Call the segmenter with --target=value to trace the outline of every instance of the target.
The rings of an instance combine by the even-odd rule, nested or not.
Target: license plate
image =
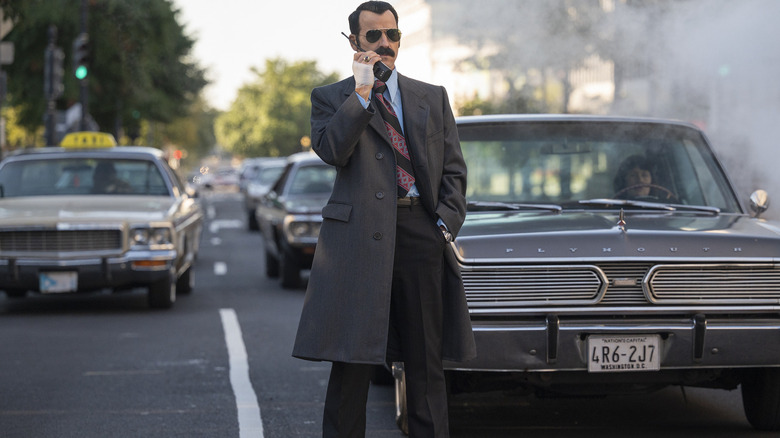
[[[64,293],[76,291],[78,289],[77,272],[43,272],[39,274],[39,288],[42,293]]]
[[[589,335],[588,340],[588,372],[595,372],[652,371],[660,369],[660,335]]]

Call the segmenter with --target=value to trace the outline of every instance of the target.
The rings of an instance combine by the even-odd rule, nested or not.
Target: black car
[[[286,158],[276,158],[265,157],[245,159],[239,174],[239,189],[244,198],[244,204],[247,215],[247,223],[249,231],[255,231],[259,230],[255,212],[259,204],[262,197],[269,192],[273,185],[278,179],[285,167],[287,162]]]
[[[284,288],[295,288],[301,285],[301,270],[310,269],[322,221],[321,211],[330,196],[337,172],[334,167],[325,163],[315,153],[305,152],[290,156],[282,174],[269,192],[262,197],[256,212],[256,218],[264,240],[266,274],[270,277],[281,277],[281,283]]]
[[[549,115],[523,116],[468,116],[457,120],[462,149],[468,166],[467,218],[452,248],[459,262],[477,346],[477,358],[463,363],[444,362],[451,393],[500,389],[551,396],[607,395],[629,391],[650,391],[670,385],[731,389],[741,388],[747,420],[757,429],[780,430],[780,225],[757,217],[767,207],[766,191],[754,192],[749,208],[742,204],[703,132],[689,123],[651,119]],[[403,426],[405,409],[402,366],[394,364],[398,390],[398,421]]]

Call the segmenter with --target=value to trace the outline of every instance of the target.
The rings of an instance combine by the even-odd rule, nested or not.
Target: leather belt
[[[397,204],[399,207],[417,205],[421,205],[421,202],[419,197],[405,197],[401,198],[397,198]]]

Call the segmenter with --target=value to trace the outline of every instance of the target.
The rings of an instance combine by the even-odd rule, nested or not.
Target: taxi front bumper
[[[145,287],[153,283],[169,278],[174,267],[177,254],[175,250],[145,250],[143,251],[129,251],[123,255],[114,257],[100,257],[92,256],[63,258],[27,257],[0,258],[0,290],[45,292],[41,277],[53,273],[69,273],[76,276],[75,289],[58,292],[85,292],[108,288],[123,289],[137,287]]]

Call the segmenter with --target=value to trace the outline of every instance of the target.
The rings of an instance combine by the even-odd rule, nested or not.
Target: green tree
[[[301,150],[301,139],[310,135],[310,116],[311,110],[310,95],[313,88],[337,81],[337,75],[333,73],[327,75],[317,70],[315,61],[302,61],[291,63],[278,58],[266,60],[265,71],[252,70],[257,77],[255,81],[241,87],[229,110],[217,118],[215,129],[218,143],[227,150],[235,155],[244,156],[285,156]]]
[[[158,131],[153,144],[162,145],[170,149],[180,149],[186,151],[186,155],[182,162],[182,167],[191,167],[196,165],[200,160],[211,152],[216,142],[214,131],[215,121],[219,113],[207,105],[202,99],[198,99],[192,105],[188,116],[179,118],[162,126]],[[141,132],[148,134],[148,127]]]
[[[194,41],[185,35],[170,0],[88,0],[88,32],[90,40],[91,64],[88,77],[89,95],[89,112],[102,130],[117,133],[120,127],[130,131],[138,131],[142,120],[166,123],[189,114],[191,106],[206,83],[204,71],[189,57]],[[57,109],[65,109],[79,100],[79,86],[72,69],[72,41],[80,32],[80,0],[3,0],[0,4],[6,17],[14,20],[14,28],[5,39],[15,44],[15,62],[8,67],[10,104],[17,108],[19,124],[32,133],[41,125],[46,105],[43,94],[44,51],[48,43],[47,29],[51,24],[58,27],[57,45],[65,51],[65,93],[57,102]]]

